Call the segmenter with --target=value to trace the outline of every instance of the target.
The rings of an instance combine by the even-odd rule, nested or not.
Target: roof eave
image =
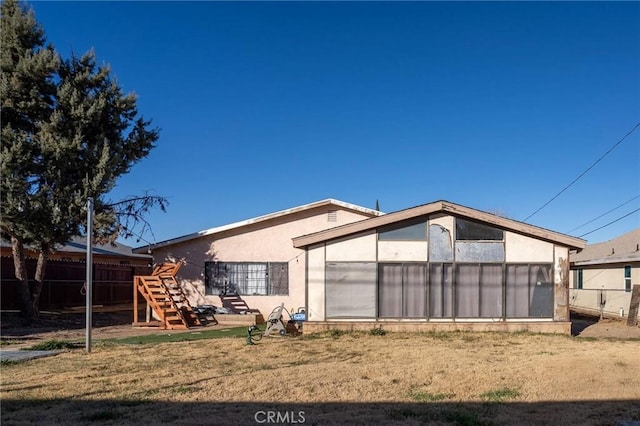
[[[371,230],[376,228],[405,220],[438,212],[443,212],[466,217],[492,224],[511,231],[533,236],[543,240],[561,244],[570,248],[581,249],[586,246],[586,240],[562,234],[532,225],[505,218],[445,201],[438,201],[432,203],[396,212],[327,230],[294,238],[293,245],[297,248],[303,248],[315,244]]]
[[[143,246],[133,249],[134,252],[139,252],[143,250],[152,250],[185,242],[198,238],[254,224],[300,212],[329,205],[335,205],[350,210],[359,212],[374,217],[384,215],[382,212],[356,205],[329,198],[315,202],[271,213],[253,218],[216,227],[153,244]]]

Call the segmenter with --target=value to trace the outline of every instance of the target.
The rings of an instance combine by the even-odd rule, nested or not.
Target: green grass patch
[[[378,326],[380,327],[375,327],[370,330],[369,333],[370,335],[377,336],[382,336],[386,335],[386,331],[381,327],[383,326]]]
[[[200,390],[198,387],[190,386],[179,386],[174,388],[173,387],[173,392],[179,394],[186,394],[196,392]]]
[[[456,395],[452,393],[435,393],[420,391],[413,390],[409,392],[409,397],[413,400],[417,402],[434,402],[441,401],[453,398]]]
[[[74,349],[82,347],[82,343],[64,341],[62,340],[57,340],[53,339],[55,340],[50,340],[42,342],[26,348],[22,348],[22,350],[53,350],[70,349]]]
[[[241,337],[246,338],[247,332],[247,327],[234,327],[222,329],[175,332],[167,331],[166,333],[154,334],[121,338],[115,338],[99,340],[98,342],[104,344],[133,345],[156,344],[174,342],[180,342],[231,337]]]
[[[516,390],[508,388],[501,388],[503,389],[498,389],[485,392],[480,394],[480,398],[485,401],[492,402],[503,402],[503,401],[517,398],[521,394]]]

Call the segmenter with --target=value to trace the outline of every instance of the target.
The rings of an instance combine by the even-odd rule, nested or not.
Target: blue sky
[[[52,2],[30,2],[49,39],[64,57],[93,48],[100,62],[109,63],[123,88],[139,95],[139,110],[162,130],[157,147],[123,179],[110,196],[113,200],[148,190],[169,198],[168,212],[153,212],[148,218],[154,231],[143,238],[151,243],[331,197],[373,209],[378,199],[382,211],[391,212],[442,199],[522,221],[587,169],[640,121],[640,2]],[[640,207],[640,127],[562,195],[528,220],[531,224],[578,236],[617,219]],[[585,237],[590,243],[606,240],[640,226],[640,211]],[[620,208],[572,232],[577,227],[624,203]],[[133,247],[144,243],[128,240]]]

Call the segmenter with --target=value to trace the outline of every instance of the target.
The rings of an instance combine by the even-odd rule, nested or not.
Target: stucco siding
[[[276,307],[285,302],[285,308],[295,310],[305,306],[305,250],[293,247],[292,241],[294,237],[365,219],[366,215],[329,206],[295,213],[265,222],[250,224],[237,229],[232,229],[156,249],[152,253],[155,262],[186,260],[186,264],[179,271],[178,278],[191,304],[210,304],[222,306],[218,295],[206,295],[204,262],[214,261],[227,262],[288,262],[289,274],[288,295],[240,295],[251,309],[257,309],[266,317]],[[329,216],[329,210],[336,213]]]
[[[326,261],[376,261],[376,249],[377,235],[374,231],[369,233],[349,238],[327,243],[326,248]]]
[[[506,262],[511,263],[549,263],[553,261],[554,253],[554,245],[550,243],[533,238],[525,236],[512,232],[507,231],[505,234],[505,250]]]
[[[378,241],[378,261],[404,261],[408,262],[413,261],[420,261],[425,262],[428,258],[428,243],[425,241]]]
[[[309,250],[307,255],[308,267],[307,278],[308,282],[307,299],[307,311],[308,319],[312,321],[325,321],[325,315],[325,247],[322,245]]]

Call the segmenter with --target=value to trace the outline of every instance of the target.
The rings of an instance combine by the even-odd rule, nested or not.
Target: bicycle
[[[251,325],[247,330],[246,344],[249,345],[254,345],[261,340],[263,336],[263,332],[261,331],[257,325]]]

